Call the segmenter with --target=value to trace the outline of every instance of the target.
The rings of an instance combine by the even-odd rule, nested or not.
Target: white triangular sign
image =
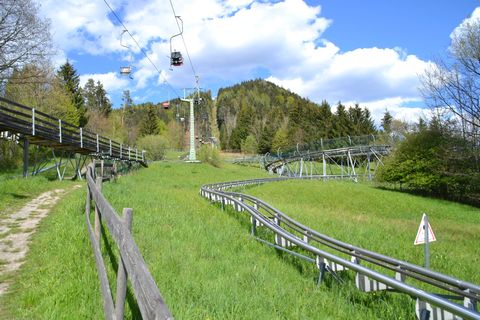
[[[424,227],[426,219],[426,214],[424,213],[419,227],[417,233],[414,245],[424,244],[425,242],[425,229]],[[428,242],[431,242],[436,241],[436,238],[431,227],[430,223],[428,223]]]

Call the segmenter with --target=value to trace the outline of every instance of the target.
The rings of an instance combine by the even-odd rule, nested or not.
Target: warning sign
[[[415,245],[424,244],[425,242],[425,228],[426,224],[428,224],[428,242],[432,242],[437,240],[434,234],[430,224],[430,223],[426,221],[428,220],[426,214],[424,213],[418,230],[414,244]]]

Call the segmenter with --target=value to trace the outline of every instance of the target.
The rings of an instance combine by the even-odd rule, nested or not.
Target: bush
[[[0,140],[0,171],[6,171],[11,170],[17,168],[21,164],[22,158],[22,151],[20,147],[16,143],[12,141],[8,141]]]
[[[168,140],[164,136],[156,135],[148,135],[139,139],[137,143],[140,148],[146,151],[146,159],[152,161],[160,160],[164,159],[167,147],[168,147]]]
[[[221,161],[219,152],[217,148],[211,145],[207,144],[205,144],[200,147],[198,151],[198,158],[203,162],[208,163],[215,167],[221,167]]]
[[[241,144],[241,149],[242,153],[251,154],[257,154],[258,144],[254,136],[253,135],[249,135]]]
[[[384,162],[384,167],[380,169],[376,176],[377,181],[398,185],[403,189],[415,191],[445,198],[480,205],[480,189],[479,185],[480,177],[478,170],[478,157],[474,154],[478,151],[467,141],[449,132],[445,132],[434,128],[429,128],[408,136]]]

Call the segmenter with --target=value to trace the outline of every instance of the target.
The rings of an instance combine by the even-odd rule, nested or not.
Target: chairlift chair
[[[180,51],[175,51],[177,50],[172,49],[172,42],[173,38],[180,36],[183,34],[183,21],[180,16],[175,16],[175,18],[181,21],[181,28],[180,33],[173,35],[170,39],[170,63],[171,67],[173,66],[178,67],[183,65],[183,57]],[[177,23],[178,25],[178,20]]]
[[[120,74],[123,76],[127,76],[131,79],[133,79],[131,74],[132,70],[131,66],[130,65],[128,66],[121,66],[120,69]],[[130,46],[127,45],[123,43],[123,36],[127,31],[128,30],[124,29],[120,37],[120,45],[125,48],[130,49]],[[129,57],[129,61],[130,63],[130,58],[132,57]]]
[[[120,74],[123,75],[127,75],[127,76],[131,74],[131,67],[129,66],[122,66],[124,67],[120,67]]]
[[[162,104],[163,108],[167,110],[168,108],[169,110],[170,103],[168,102],[163,102]]]
[[[183,64],[183,57],[181,53],[182,52],[176,51],[172,51],[171,53],[170,62],[171,66],[182,66]]]

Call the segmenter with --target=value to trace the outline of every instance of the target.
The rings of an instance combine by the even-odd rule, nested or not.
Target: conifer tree
[[[112,109],[112,105],[103,86],[101,82],[97,80],[96,85],[93,79],[88,79],[83,89],[83,97],[84,95],[86,109],[91,112],[95,112],[100,114],[104,116],[108,116]]]
[[[391,127],[393,119],[393,116],[388,112],[390,111],[386,110],[381,120],[381,127],[382,127],[384,132],[389,133],[391,132]]]
[[[337,108],[334,119],[334,135],[337,137],[344,137],[350,134],[350,131],[351,123],[345,107],[346,106],[342,105],[339,101]]]
[[[87,124],[88,120],[85,109],[83,96],[79,84],[80,83],[79,76],[73,65],[67,60],[66,63],[61,66],[57,73],[57,75],[64,87],[66,91],[70,94],[71,100],[77,111],[79,119],[79,126],[83,127]]]
[[[362,126],[361,130],[360,135],[373,134],[377,132],[376,128],[375,127],[374,120],[372,119],[370,111],[366,108],[365,107],[362,111]]]
[[[158,117],[156,113],[156,111],[153,105],[154,104],[149,104],[147,109],[147,113],[142,123],[140,132],[141,136],[152,135],[156,135],[160,133],[160,131],[158,125]]]

